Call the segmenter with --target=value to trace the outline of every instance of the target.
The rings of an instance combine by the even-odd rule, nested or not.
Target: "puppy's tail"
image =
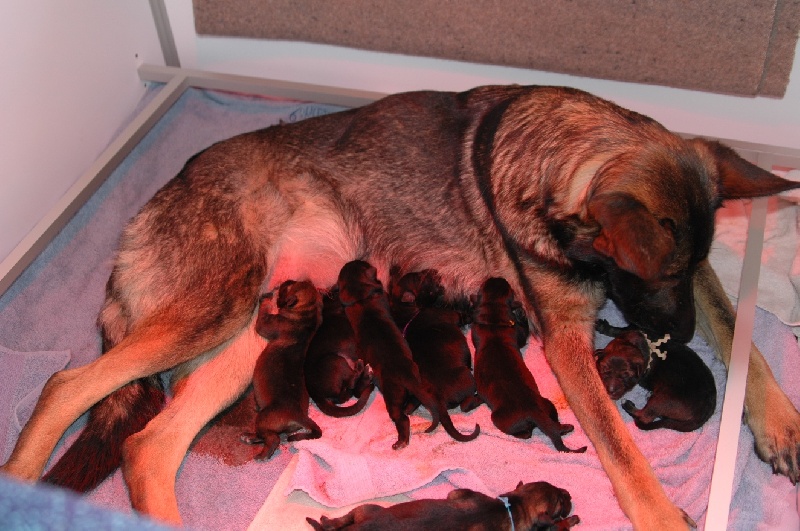
[[[454,425],[447,409],[442,405],[442,409],[440,413],[440,421],[446,432],[455,440],[461,442],[468,442],[475,439],[480,433],[480,426],[476,423],[474,430],[468,434],[464,434],[458,431]]]
[[[320,410],[331,417],[340,418],[354,415],[360,412],[365,406],[369,399],[375,385],[371,384],[362,390],[356,402],[347,406],[338,406],[326,398],[315,402]]]
[[[86,492],[96,487],[120,466],[122,458],[122,444],[127,437],[143,429],[148,422],[163,408],[165,398],[163,389],[157,376],[152,376],[147,378],[134,381],[122,387],[99,402],[90,409],[87,425],[73,444],[50,470],[43,476],[42,481],[80,492]]]
[[[312,528],[316,531],[324,531],[324,527],[322,526],[320,522],[318,522],[310,517],[306,517],[306,520]]]
[[[417,397],[421,400],[422,404],[428,409],[434,419],[431,425],[425,432],[432,432],[440,422],[447,433],[455,440],[461,442],[467,442],[475,439],[480,434],[480,427],[476,424],[475,428],[471,434],[463,434],[456,429],[448,412],[446,405],[443,400],[439,399],[427,383],[424,383],[421,388],[417,393]]]

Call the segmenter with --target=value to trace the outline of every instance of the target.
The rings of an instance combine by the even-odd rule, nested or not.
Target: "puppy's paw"
[[[247,432],[240,435],[240,441],[246,444],[254,445],[257,444],[264,444],[264,439],[260,437],[256,434],[251,432]]]
[[[551,526],[549,527],[549,531],[560,531],[567,530],[581,522],[578,515],[573,515],[556,522]]]
[[[758,456],[772,467],[773,473],[787,476],[793,484],[797,484],[800,479],[800,414],[782,391],[776,386],[768,392],[763,403],[763,407],[748,412],[747,420],[755,439],[755,450]]]
[[[395,450],[399,450],[404,448],[408,446],[410,441],[406,440],[397,440],[391,447]]]

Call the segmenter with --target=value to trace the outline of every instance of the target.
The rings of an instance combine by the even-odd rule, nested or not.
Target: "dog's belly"
[[[345,263],[358,258],[362,253],[360,232],[350,228],[340,214],[332,210],[323,208],[316,209],[312,206],[296,212],[286,227],[273,249],[275,260],[271,268],[272,272],[266,282],[265,291],[273,290],[285,280],[308,280],[319,288],[327,289],[335,284],[340,270]]]

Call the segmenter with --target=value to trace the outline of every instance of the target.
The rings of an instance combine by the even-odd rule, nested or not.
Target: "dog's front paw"
[[[767,393],[763,406],[754,411],[748,411],[747,420],[755,439],[755,450],[758,456],[772,467],[773,473],[787,476],[796,485],[800,479],[800,413],[778,387],[773,392]]]

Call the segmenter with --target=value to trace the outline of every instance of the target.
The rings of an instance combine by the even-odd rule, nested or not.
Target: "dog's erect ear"
[[[515,488],[516,489],[521,488],[523,486],[523,482],[521,481],[519,481],[519,482]]]
[[[645,280],[652,280],[659,275],[665,262],[671,255],[675,248],[674,236],[668,225],[660,222],[638,201],[630,195],[621,193],[605,193],[593,197],[588,204],[589,215],[601,226],[600,234],[593,240],[593,248],[601,254],[614,260],[618,267]]]
[[[795,188],[800,187],[800,182],[794,182],[779,177],[743,159],[732,149],[718,142],[694,138],[693,142],[701,149],[708,149],[716,163],[719,180],[718,186],[721,199],[740,199],[771,195]]]

